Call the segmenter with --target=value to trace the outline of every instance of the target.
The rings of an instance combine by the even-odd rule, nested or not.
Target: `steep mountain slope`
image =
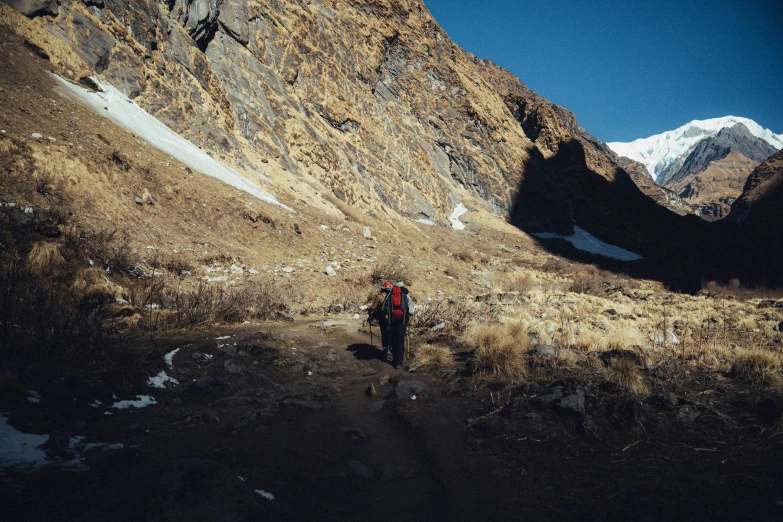
[[[60,75],[95,86],[87,76],[96,73],[158,119],[299,213],[312,205],[334,208],[317,197],[339,199],[348,211],[397,227],[400,218],[449,227],[454,210],[463,207],[506,217],[528,232],[569,236],[578,227],[600,239],[650,259],[654,277],[717,278],[734,269],[725,245],[740,240],[730,224],[714,229],[692,216],[678,217],[645,195],[619,165],[613,152],[579,127],[573,114],[531,92],[507,71],[463,51],[449,40],[419,0],[289,1],[260,2],[177,0],[166,5],[142,0],[79,3],[47,0],[26,18],[1,5],[0,22],[25,37],[48,58]],[[565,246],[561,240],[546,240],[552,248]],[[672,199],[663,192],[658,200]]]
[[[624,156],[644,164],[650,174],[661,184],[664,177],[668,172],[679,169],[677,159],[688,152],[692,147],[705,138],[716,135],[721,129],[742,123],[752,135],[764,140],[777,150],[783,148],[783,136],[762,127],[750,119],[732,116],[725,117],[703,120],[695,120],[674,130],[666,132],[646,138],[635,140],[629,143],[619,142],[608,143],[607,145],[620,156]]]
[[[748,178],[741,196],[732,204],[731,211],[725,220],[738,223],[747,234],[758,239],[759,244],[764,246],[765,250],[760,255],[754,256],[753,262],[756,271],[760,273],[780,274],[783,270],[783,150],[778,152],[755,168]]]

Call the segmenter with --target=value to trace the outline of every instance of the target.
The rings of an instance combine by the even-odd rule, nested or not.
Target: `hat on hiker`
[[[395,282],[394,286],[404,287],[405,286],[403,280],[400,279]]]

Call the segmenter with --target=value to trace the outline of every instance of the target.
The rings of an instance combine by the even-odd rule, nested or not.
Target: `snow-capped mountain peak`
[[[738,123],[744,124],[753,135],[764,140],[777,149],[783,149],[783,135],[773,133],[770,129],[765,129],[751,119],[732,116],[702,120],[695,120],[674,130],[669,131],[646,138],[637,139],[629,143],[619,142],[606,143],[619,156],[624,156],[643,163],[649,172],[656,180],[677,158],[686,153],[701,140],[718,133],[721,129],[734,126]]]

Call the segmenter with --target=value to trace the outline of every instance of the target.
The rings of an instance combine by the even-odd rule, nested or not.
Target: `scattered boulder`
[[[622,432],[635,431],[640,428],[641,412],[638,402],[635,398],[627,398],[607,405],[607,417],[610,423],[617,429]]]
[[[31,136],[34,139],[41,139],[44,137],[39,133],[32,133]]]
[[[369,227],[365,227],[363,233],[364,238],[368,238],[372,237],[371,230],[371,228]]]
[[[234,375],[240,375],[240,376],[244,374],[244,370],[242,366],[233,359],[227,359],[224,363],[224,367],[229,374]]]
[[[58,0],[3,0],[6,4],[28,17],[33,18],[39,16],[56,16],[58,13]]]
[[[537,395],[533,400],[535,405],[540,408],[545,409],[551,407],[553,403],[559,400],[563,397],[563,392],[561,386],[556,386],[549,388],[542,393]]]
[[[328,309],[329,313],[341,313],[343,310],[343,306],[340,304],[331,304]]]
[[[365,392],[368,396],[372,397],[376,397],[377,396],[377,392],[374,385],[371,383],[368,387]]]
[[[397,384],[394,389],[390,391],[389,398],[396,399],[410,399],[414,397],[420,397],[426,395],[428,392],[428,388],[425,382],[413,380],[411,381],[404,381]]]
[[[294,322],[294,319],[291,313],[287,311],[278,310],[276,313],[277,319],[281,321],[290,322]]]
[[[557,357],[557,351],[555,346],[549,345],[540,345],[535,347],[532,351],[537,354],[550,359]]]
[[[559,400],[555,404],[555,408],[562,413],[569,414],[575,414],[579,416],[585,416],[585,391],[583,387],[579,386],[573,390],[573,392]]]
[[[328,276],[333,277],[337,275],[337,273],[333,267],[332,266],[328,266],[324,269],[324,273]]]

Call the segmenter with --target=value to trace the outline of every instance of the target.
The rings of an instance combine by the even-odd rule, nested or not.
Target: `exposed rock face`
[[[391,213],[448,226],[448,217],[461,202],[503,214],[528,231],[570,234],[576,224],[599,238],[650,258],[681,259],[691,268],[708,266],[725,257],[719,243],[732,241],[732,231],[705,228],[705,223],[675,215],[644,195],[608,148],[581,128],[572,113],[537,96],[509,73],[458,48],[436,24],[421,0],[315,0],[307,1],[173,0],[166,2],[105,0],[101,3],[61,2],[52,17],[36,11],[33,21],[71,47],[90,67],[171,128],[223,160],[252,168],[262,162],[277,161],[284,169],[374,216]],[[669,193],[650,190],[661,203],[677,201]]]

